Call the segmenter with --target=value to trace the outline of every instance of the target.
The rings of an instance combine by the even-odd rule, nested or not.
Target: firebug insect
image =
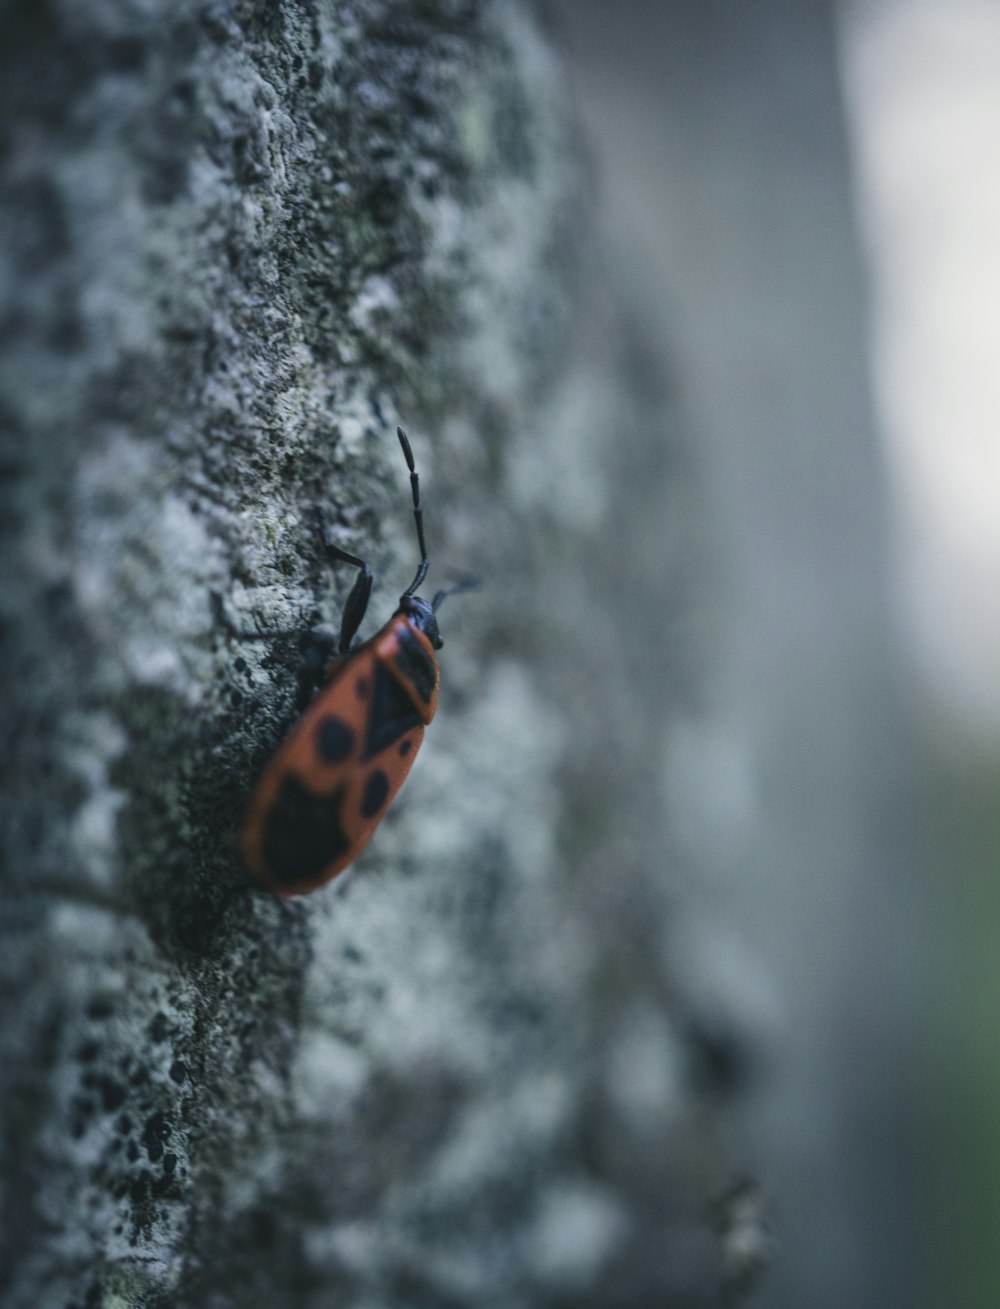
[[[261,887],[284,897],[303,894],[326,884],[359,856],[404,782],[438,705],[439,671],[436,653],[442,645],[436,614],[444,597],[476,584],[470,581],[436,593],[430,603],[415,594],[429,571],[418,477],[409,441],[400,427],[396,432],[408,466],[420,560],[413,580],[403,593],[392,617],[374,637],[350,649],[368,606],[374,576],[366,562],[329,542],[320,527],[321,541],[329,558],[354,565],[359,571],[343,610],[337,652],[327,666],[321,688],[264,770],[251,797],[240,839],[240,853],[250,874]]]

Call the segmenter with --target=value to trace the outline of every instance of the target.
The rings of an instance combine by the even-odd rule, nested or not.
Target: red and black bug
[[[240,853],[250,874],[261,887],[284,897],[302,894],[322,886],[351,864],[365,847],[408,774],[438,704],[439,670],[436,653],[442,645],[436,614],[443,598],[474,583],[436,592],[430,603],[415,594],[429,570],[418,478],[408,438],[399,427],[397,433],[409,470],[420,561],[415,575],[387,624],[372,638],[350,649],[368,606],[373,579],[368,563],[329,542],[320,528],[321,541],[329,557],[360,569],[343,611],[337,653],[327,666],[323,685],[265,769],[251,797],[240,840]]]

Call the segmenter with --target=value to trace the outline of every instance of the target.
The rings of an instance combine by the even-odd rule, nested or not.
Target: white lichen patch
[[[399,295],[397,289],[389,279],[383,276],[373,275],[365,280],[360,289],[352,311],[352,320],[358,329],[366,332],[377,328],[379,320],[399,309]]]
[[[463,849],[472,849],[483,839],[501,840],[513,865],[524,877],[542,879],[553,857],[551,816],[557,803],[554,770],[565,743],[565,725],[525,668],[510,661],[495,665],[460,719],[449,722],[445,713],[429,728],[422,771],[411,776],[407,800],[418,820],[409,825],[408,845],[426,867],[459,860]]]
[[[209,653],[205,639],[212,626],[210,592],[220,584],[224,573],[220,549],[208,532],[204,521],[181,496],[164,488],[166,475],[155,447],[118,433],[80,464],[74,490],[79,511],[68,563],[78,606],[90,632],[102,645],[105,674],[134,685],[163,687],[197,705],[207,673]]]
[[[484,1070],[484,1081],[480,1084],[478,1097],[456,1121],[448,1138],[432,1163],[435,1184],[449,1194],[473,1191],[491,1177],[502,1176],[515,1160],[545,1155],[563,1124],[574,1102],[575,1088],[567,1077],[547,1072],[532,1075],[527,1071],[514,1087],[501,1085]]]
[[[533,1262],[542,1277],[566,1289],[586,1287],[616,1249],[627,1224],[627,1215],[621,1203],[609,1189],[580,1181],[569,1181],[548,1187],[540,1198],[531,1235]]]
[[[316,1030],[309,1041],[304,1043],[293,1072],[292,1084],[297,1112],[304,1123],[327,1125],[333,1120],[341,1120],[356,1111],[358,1101],[371,1074],[369,1059],[359,1049],[328,1033]]]
[[[124,727],[109,711],[96,712],[67,717],[63,726],[62,764],[86,787],[86,793],[70,820],[70,838],[76,857],[92,884],[107,889],[112,881],[116,848],[116,824],[118,813],[127,798],[125,792],[111,784],[109,773],[113,765],[127,750],[128,738]]]

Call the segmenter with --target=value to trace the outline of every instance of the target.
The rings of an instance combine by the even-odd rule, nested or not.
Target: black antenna
[[[412,596],[424,581],[429,567],[423,527],[423,513],[419,493],[419,480],[411,448],[407,436],[398,425],[397,433],[409,470],[415,523],[421,556],[416,575],[410,585],[403,593],[403,598]]]
[[[482,582],[477,578],[468,578],[451,587],[437,592],[432,599],[431,608],[436,613],[444,599],[452,595],[474,589],[478,589]]]

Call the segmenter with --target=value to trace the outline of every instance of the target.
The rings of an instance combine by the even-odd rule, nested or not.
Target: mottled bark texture
[[[698,558],[693,475],[670,411],[602,279],[585,231],[589,197],[558,67],[529,7],[464,0],[9,2],[0,41],[5,744],[0,1288],[5,1306],[629,1306],[710,1304],[741,1241],[712,1237],[703,1206],[732,1177],[709,1112],[738,1069],[727,1043],[697,1032],[667,972],[667,925],[678,865],[661,833],[664,723],[692,693],[683,601]],[[301,641],[279,632],[337,618],[352,570],[325,563],[313,527],[318,504],[337,543],[370,559],[378,579],[365,635],[388,616],[415,563],[405,472],[391,431],[398,420],[410,429],[423,477],[434,586],[473,571],[484,588],[445,606],[442,706],[402,798],[355,869],[311,899],[284,905],[247,889],[233,843],[250,782],[293,717]],[[258,641],[234,640],[210,600],[215,593],[233,625],[262,632]]]

